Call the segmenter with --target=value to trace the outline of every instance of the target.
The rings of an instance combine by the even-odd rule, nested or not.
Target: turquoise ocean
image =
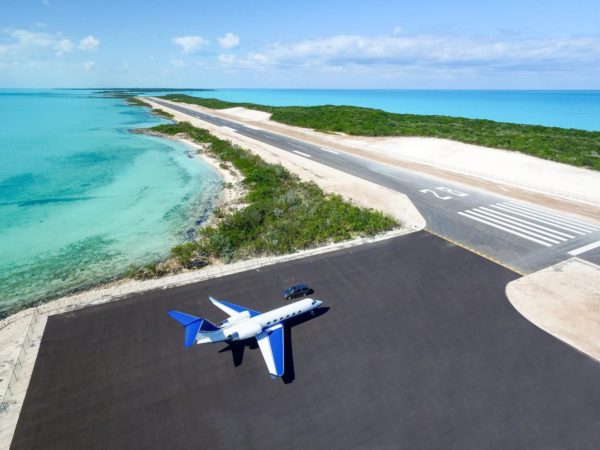
[[[274,106],[286,106],[290,105],[309,106],[328,104],[337,105],[349,105],[373,108],[399,113],[445,115],[450,116],[483,119],[506,122],[588,130],[600,130],[600,91],[520,91],[468,90],[392,90],[270,89],[217,89],[213,91],[190,91],[188,94],[203,97],[212,97],[228,101],[257,103]]]
[[[190,148],[175,141],[130,133],[130,129],[168,122],[151,115],[146,108],[128,106],[120,99],[103,96],[92,91],[72,90],[0,90],[0,315],[38,301],[58,296],[108,280],[122,273],[131,264],[146,264],[165,257],[173,246],[188,239],[196,226],[206,218],[221,188],[221,178],[211,167],[194,157]]]

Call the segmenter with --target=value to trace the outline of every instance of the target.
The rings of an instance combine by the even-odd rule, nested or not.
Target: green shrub
[[[136,106],[151,107],[151,105],[138,98],[134,97],[128,97],[125,99],[128,104]]]
[[[199,257],[198,252],[199,248],[197,242],[188,242],[176,246],[171,249],[171,256],[175,258],[183,267],[190,268],[195,260]]]
[[[173,119],[174,117],[172,114],[166,111],[157,108],[152,110],[152,113],[165,118],[169,119]]]
[[[210,143],[210,153],[215,157],[234,166],[244,177],[244,184],[248,191],[244,200],[247,204],[246,208],[225,214],[220,209],[214,212],[223,218],[218,225],[201,229],[197,243],[184,244],[185,249],[177,248],[173,255],[186,261],[195,244],[198,252],[229,262],[255,255],[290,253],[332,241],[336,242],[360,235],[372,235],[392,228],[398,224],[391,218],[380,212],[355,206],[336,195],[326,195],[316,184],[303,182],[280,165],[268,164],[257,156],[239,147],[210,135],[207,131],[185,122],[175,124],[155,126],[152,130],[169,135],[184,133],[197,143]]]

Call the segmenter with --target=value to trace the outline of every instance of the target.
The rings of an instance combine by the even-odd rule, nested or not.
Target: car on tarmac
[[[311,294],[315,291],[309,287],[306,283],[302,283],[290,287],[286,289],[282,292],[284,299],[288,300],[306,296]]]

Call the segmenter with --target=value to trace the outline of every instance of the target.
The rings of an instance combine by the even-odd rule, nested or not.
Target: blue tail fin
[[[189,347],[193,345],[197,336],[198,332],[209,332],[218,330],[219,328],[209,321],[200,317],[196,317],[188,314],[173,310],[172,310],[167,313],[185,327],[185,346]]]

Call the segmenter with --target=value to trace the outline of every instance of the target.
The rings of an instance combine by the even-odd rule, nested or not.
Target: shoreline
[[[147,135],[182,143],[196,151],[190,154],[195,158],[200,160],[212,167],[220,176],[222,180],[222,188],[213,208],[206,220],[193,229],[196,231],[201,228],[214,225],[217,221],[213,210],[231,207],[238,202],[246,194],[246,190],[242,186],[243,177],[231,164],[222,162],[208,153],[203,145],[197,143],[183,136],[172,136],[143,128],[131,130],[132,133]]]
[[[182,143],[191,149],[188,155],[209,165],[218,173],[222,181],[221,190],[205,220],[200,223],[195,223],[191,228],[194,235],[202,228],[215,225],[219,220],[213,212],[218,209],[224,209],[230,207],[246,194],[241,184],[243,177],[230,165],[226,168],[221,167],[221,162],[207,153],[201,145],[183,137],[175,137],[152,131],[146,128],[136,128],[128,131],[133,134],[141,134]],[[61,299],[79,295],[92,291],[112,288],[130,280],[137,280],[126,275],[127,269],[120,273],[103,281],[85,284],[56,296],[50,296],[28,302],[9,312],[4,316],[0,318],[0,331],[4,326],[4,321],[21,312],[30,309],[34,309]],[[150,264],[168,263],[172,258],[168,252],[164,257]],[[178,273],[189,271],[189,269],[183,269],[178,272],[162,275],[167,276]],[[187,240],[181,243],[190,242]]]

